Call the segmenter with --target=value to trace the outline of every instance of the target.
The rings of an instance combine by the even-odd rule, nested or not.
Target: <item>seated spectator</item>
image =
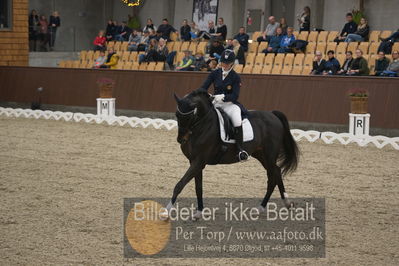
[[[339,36],[334,39],[334,41],[338,43],[344,41],[348,35],[356,32],[357,28],[357,24],[353,21],[353,17],[352,13],[347,13],[346,16],[347,23],[344,26]]]
[[[238,40],[245,53],[246,52],[248,51],[248,44],[249,36],[250,35],[246,34],[245,29],[244,27],[240,27],[239,32],[238,34],[234,36],[234,39]]]
[[[157,50],[158,42],[154,37],[153,39],[151,39],[147,48],[144,54],[140,54],[139,57],[139,64],[146,62],[155,61],[153,57]]]
[[[100,30],[98,35],[95,39],[93,43],[94,43],[94,51],[98,51],[97,50],[101,51],[105,51],[106,49],[106,37],[104,35],[104,31]]]
[[[107,25],[106,30],[105,36],[107,39],[107,41],[111,41],[114,40],[116,33],[117,28],[113,21],[111,20],[109,20]]]
[[[118,41],[128,41],[128,39],[130,35],[131,30],[127,26],[126,22],[124,20],[119,27],[118,26],[116,37],[115,35],[115,40]]]
[[[207,71],[212,71],[216,70],[218,66],[218,62],[215,60],[210,60],[207,66]]]
[[[166,61],[166,57],[167,57],[169,52],[167,47],[166,44],[166,40],[162,38],[161,38],[158,43],[158,47],[157,47],[155,56],[154,57],[154,61],[158,62],[162,62]]]
[[[183,41],[190,41],[191,39],[191,28],[188,24],[188,23],[187,19],[184,19],[182,23],[182,25],[180,29],[180,39]]]
[[[95,61],[93,65],[93,68],[99,68],[107,61],[107,57],[105,55],[105,51],[101,50],[103,51],[100,51],[100,55],[99,56]]]
[[[233,39],[230,38],[226,40],[225,50],[226,49],[228,49],[233,50],[234,46],[233,48]]]
[[[128,51],[137,51],[140,43],[141,37],[141,33],[139,31],[135,30],[133,30],[133,31],[130,35],[128,41]]]
[[[348,34],[345,40],[345,42],[355,42],[353,41],[359,42],[368,41],[369,33],[369,26],[366,19],[365,18],[361,18],[360,23],[355,33]]]
[[[285,35],[286,35],[288,26],[286,19],[287,18],[282,17],[280,20],[280,26],[282,30],[282,34]]]
[[[145,51],[148,45],[150,40],[149,37],[149,31],[144,31],[143,34],[140,39],[137,49],[137,51]]]
[[[341,75],[345,75],[348,71],[349,70],[353,60],[353,55],[351,51],[347,51],[346,54],[346,58],[340,69],[337,73],[337,74]]]
[[[148,18],[147,21],[146,25],[143,29],[143,33],[145,31],[150,31],[148,32],[152,31],[155,32],[157,31],[157,27],[153,24],[153,22],[151,18]]]
[[[245,65],[245,54],[244,50],[241,46],[238,40],[234,39],[233,42],[233,50],[236,57],[236,64],[240,64]]]
[[[274,16],[270,16],[268,20],[269,20],[269,24],[266,27],[265,31],[264,31],[262,36],[258,37],[257,41],[260,43],[261,42],[270,42],[271,37],[275,35],[276,33],[277,28],[281,26],[280,25],[276,20]]]
[[[303,14],[302,12],[300,19],[299,17],[298,21],[300,28],[299,32],[306,31],[310,32],[310,15],[311,11],[309,6],[305,6],[304,9]]]
[[[281,27],[278,27],[276,31],[276,35],[271,37],[268,47],[262,51],[262,52],[266,54],[269,53],[277,53],[280,47],[281,41],[283,37],[283,31]]]
[[[208,30],[206,31],[201,31],[199,34],[199,38],[203,38],[207,40],[209,40],[213,37],[211,36],[216,33],[216,29],[214,25],[214,23],[211,19],[209,22],[208,20]]]
[[[398,52],[397,50],[392,53],[392,61],[389,65],[385,71],[383,71],[382,76],[394,77],[398,77],[399,75],[399,50]]]
[[[290,53],[292,52],[292,48],[290,48],[291,44],[295,41],[295,37],[293,34],[293,28],[291,27],[290,26],[287,30],[287,35],[284,35],[281,40],[280,44],[280,48],[278,49],[278,53]]]
[[[191,27],[190,36],[191,34],[191,39],[193,40],[197,40],[199,38],[200,32],[200,31],[195,22],[191,22],[190,29]]]
[[[392,34],[392,35],[387,38],[380,38],[381,42],[382,41],[378,49],[378,52],[382,51],[386,54],[390,54],[392,51],[392,47],[394,42],[398,42],[399,40],[399,28],[397,31]]]
[[[116,69],[119,59],[119,57],[115,52],[113,48],[112,47],[108,49],[108,54],[106,62],[99,67],[101,68],[105,68]]]
[[[323,58],[323,56],[321,52],[320,51],[316,51],[315,54],[315,58],[313,62],[313,66],[312,70],[310,74],[313,75],[322,75],[326,70],[326,62]]]
[[[219,60],[222,53],[225,50],[221,42],[217,40],[214,40],[210,49],[209,50],[209,56],[210,60],[214,59]]]
[[[330,50],[327,52],[328,58],[327,62],[326,60],[324,75],[336,75],[340,67],[340,65],[339,61],[335,58],[333,50]]]
[[[378,54],[378,57],[375,62],[375,76],[381,76],[382,73],[388,68],[389,64],[390,63],[388,58],[386,58],[385,53],[382,51],[381,50]]]
[[[207,66],[205,62],[204,55],[200,50],[199,52],[197,52],[195,56],[193,65],[192,66],[194,71],[203,71],[205,69],[206,71]]]
[[[178,64],[176,67],[176,70],[183,71],[191,71],[194,69],[190,66],[194,63],[195,59],[192,57],[191,52],[190,50],[185,50],[184,53],[185,56],[184,57]]]
[[[224,19],[223,18],[219,18],[218,20],[218,24],[216,28],[216,33],[212,34],[211,34],[214,38],[215,39],[219,40],[223,42],[226,40],[227,32],[227,27],[224,23]]]
[[[161,33],[161,36],[159,36],[165,40],[170,41],[170,36],[171,32],[177,32],[177,30],[172,26],[171,26],[166,18],[164,18],[161,25],[158,28],[158,32]]]
[[[369,75],[369,70],[367,61],[363,56],[363,52],[359,49],[357,50],[356,51],[356,57],[352,62],[350,69],[347,73],[347,75],[365,76]]]

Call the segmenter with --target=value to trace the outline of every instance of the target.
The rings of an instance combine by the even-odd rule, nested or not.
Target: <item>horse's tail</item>
[[[273,114],[278,117],[281,122],[283,126],[284,131],[283,142],[283,149],[279,155],[279,163],[282,170],[283,175],[287,174],[296,170],[299,160],[299,155],[300,153],[297,145],[291,133],[287,118],[282,112],[278,111],[272,111]]]

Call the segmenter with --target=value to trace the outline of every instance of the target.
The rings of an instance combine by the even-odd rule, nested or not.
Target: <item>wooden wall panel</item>
[[[0,67],[0,101],[11,102],[29,103],[37,99],[36,88],[43,87],[42,99],[43,103],[74,106],[84,106],[95,107],[99,91],[96,84],[97,79],[104,77],[113,78],[116,82],[115,94],[117,108],[135,110],[165,112],[173,112],[177,109],[173,96],[173,91],[182,97],[187,93],[200,87],[208,73],[190,72],[171,72],[108,70],[21,67]],[[239,100],[249,109],[260,110],[279,110],[285,113],[291,121],[296,121],[337,124],[347,124],[350,108],[348,90],[352,88],[363,88],[369,90],[369,111],[371,115],[371,127],[378,128],[390,128],[399,129],[399,78],[319,76],[254,75],[242,74],[242,87]]]
[[[0,66],[28,66],[29,62],[29,51],[28,28],[28,0],[12,0],[12,28],[9,30],[0,30]]]

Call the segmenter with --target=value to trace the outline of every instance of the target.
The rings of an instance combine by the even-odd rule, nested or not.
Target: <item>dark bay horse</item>
[[[190,166],[182,178],[175,186],[171,200],[167,207],[168,212],[172,208],[178,196],[189,181],[195,178],[195,186],[199,212],[203,211],[202,184],[202,180],[203,176],[202,172],[206,165],[225,164],[230,164],[238,162],[237,155],[238,151],[235,144],[231,144],[223,143],[220,136],[218,117],[212,103],[212,97],[205,91],[197,90],[180,99],[175,95],[177,106],[176,116],[178,123],[178,135],[177,140],[181,145],[181,150],[190,162]],[[287,207],[291,206],[286,194],[282,178],[282,174],[287,174],[295,170],[298,164],[299,151],[296,143],[291,134],[288,122],[286,117],[282,112],[276,111],[269,112],[265,111],[249,111],[249,117],[254,133],[254,139],[249,142],[244,142],[243,148],[253,157],[257,159],[267,171],[268,180],[266,193],[261,203],[261,209],[265,208],[276,185],[278,187],[282,198]]]

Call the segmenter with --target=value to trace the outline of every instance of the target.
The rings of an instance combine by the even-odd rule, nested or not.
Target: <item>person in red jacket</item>
[[[98,35],[95,39],[93,43],[94,43],[94,51],[100,50],[101,51],[105,51],[106,49],[106,37],[104,35],[104,31],[100,30]]]

